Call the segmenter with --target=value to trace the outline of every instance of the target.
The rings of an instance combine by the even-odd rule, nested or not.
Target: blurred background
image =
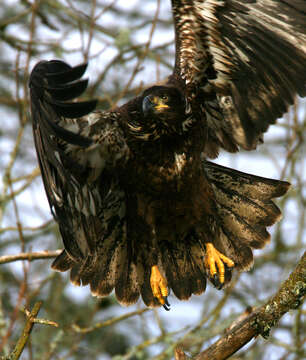
[[[304,141],[306,126],[306,102],[299,99],[286,115],[265,135],[265,143],[254,152],[233,155],[222,153],[216,162],[246,172],[289,181],[293,185],[288,194],[277,202],[283,213],[283,220],[271,229],[272,241],[265,249],[256,252],[254,268],[247,273],[236,274],[231,286],[220,292],[209,285],[205,294],[193,297],[187,302],[180,302],[170,295],[171,311],[145,309],[142,301],[130,308],[120,307],[113,296],[101,300],[92,297],[88,287],[78,288],[69,283],[69,274],[56,273],[50,269],[51,259],[28,261],[17,261],[1,264],[3,256],[25,252],[50,251],[63,248],[58,229],[51,215],[40,176],[33,142],[27,84],[31,69],[39,60],[62,59],[73,65],[89,61],[87,75],[90,79],[89,88],[84,98],[99,98],[99,109],[106,109],[126,101],[157,81],[165,79],[171,72],[174,65],[174,34],[169,0],[124,1],[96,0],[2,0],[0,6],[0,275],[0,353],[4,358],[11,352],[22,332],[26,320],[22,308],[31,309],[37,300],[43,301],[39,317],[56,322],[58,327],[45,324],[36,324],[21,359],[92,359],[97,360],[116,359],[171,359],[178,343],[188,355],[196,354],[216,340],[235,319],[249,308],[259,306],[275,293],[294,268],[302,254],[306,238],[305,224],[306,186],[306,146]],[[305,307],[286,314],[267,340],[258,337],[234,355],[231,359],[295,360],[305,358]]]

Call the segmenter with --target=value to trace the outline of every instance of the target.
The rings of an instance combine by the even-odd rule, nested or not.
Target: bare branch
[[[198,360],[223,360],[228,358],[255,337],[261,334],[264,338],[268,337],[271,328],[277,324],[281,317],[291,309],[296,309],[301,303],[306,291],[306,252],[305,252],[296,268],[282,285],[276,295],[265,304],[252,313],[244,320],[240,322],[216,342],[193,359]]]
[[[0,264],[3,264],[17,261],[22,260],[27,260],[29,261],[41,259],[53,258],[59,255],[62,251],[63,250],[57,249],[59,250],[51,251],[31,252],[24,253],[20,253],[16,255],[9,255],[1,256],[0,259]]]
[[[7,360],[15,360],[19,359],[28,340],[34,325],[35,319],[39,311],[42,304],[42,302],[36,302],[32,310],[28,315],[27,313],[27,320],[21,336],[20,337],[13,351],[7,358]]]

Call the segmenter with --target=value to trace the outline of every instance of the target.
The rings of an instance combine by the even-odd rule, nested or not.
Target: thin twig
[[[137,310],[129,313],[115,318],[112,318],[103,322],[97,323],[94,325],[90,327],[84,328],[79,327],[76,323],[72,325],[72,329],[76,332],[80,333],[84,333],[91,332],[97,329],[103,328],[114,324],[131,317],[136,315],[140,315],[147,311],[152,310],[148,308],[142,308],[144,309]]]
[[[36,323],[58,327],[59,325],[55,322],[47,319],[37,318],[33,318],[33,322]],[[25,309],[23,309],[23,311],[29,319],[30,316],[31,318],[31,312],[29,310]]]

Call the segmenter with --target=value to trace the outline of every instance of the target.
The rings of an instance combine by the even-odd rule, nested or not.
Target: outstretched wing
[[[87,65],[81,65],[73,68],[60,60],[39,62],[33,70],[30,77],[31,106],[35,144],[44,185],[52,212],[59,225],[65,247],[64,252],[54,261],[53,268],[62,271],[72,268],[71,277],[73,282],[80,284],[92,281],[98,266],[104,266],[109,273],[113,272],[113,283],[106,273],[99,275],[108,278],[107,291],[111,291],[117,270],[110,267],[110,260],[118,244],[118,239],[124,242],[125,222],[125,196],[114,173],[127,158],[129,151],[122,132],[116,121],[121,112],[93,112],[97,101],[81,102],[68,102],[81,94],[87,86],[87,80],[79,80],[85,71]]]
[[[192,109],[207,119],[208,129],[208,138],[206,150],[208,156],[216,157],[220,146],[229,151],[237,151],[239,146],[248,150],[254,148],[261,139],[263,132],[283,114],[293,102],[295,95],[305,96],[306,66],[306,2],[299,0],[183,0],[172,0],[172,4],[176,33],[176,62],[174,76],[182,82]]]

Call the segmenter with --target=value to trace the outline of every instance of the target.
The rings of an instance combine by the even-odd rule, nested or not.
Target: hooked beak
[[[157,96],[152,95],[148,95],[143,99],[143,103],[142,106],[144,115],[146,115],[152,112],[159,111],[163,109],[169,108],[169,106],[163,102],[163,100]]]

